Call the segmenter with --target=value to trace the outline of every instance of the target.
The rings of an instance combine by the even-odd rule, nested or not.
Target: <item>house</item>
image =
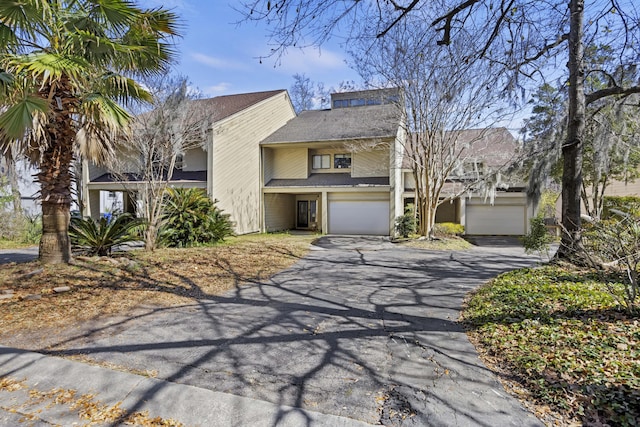
[[[170,186],[200,188],[206,191],[233,220],[238,234],[298,229],[333,234],[394,235],[395,218],[404,213],[404,206],[415,198],[412,173],[404,161],[406,143],[404,114],[397,106],[400,94],[398,88],[331,94],[331,109],[305,111],[296,116],[287,92],[282,90],[223,96],[195,101],[211,115],[212,127],[203,147],[186,151],[173,174]],[[436,222],[456,222],[465,225],[468,234],[522,235],[526,233],[532,211],[523,186],[517,185],[496,193],[494,198],[486,200],[480,192],[457,197],[439,206]],[[101,199],[120,202],[124,211],[136,211],[136,202],[107,170],[87,164],[83,172],[84,215],[100,216]],[[473,159],[472,170],[476,173],[514,153],[516,148],[515,140],[506,129],[465,130],[459,137],[475,141],[467,158]],[[468,170],[460,175],[452,176],[444,191],[453,191],[461,186]],[[139,185],[132,170],[124,184],[130,189]]]
[[[259,143],[296,115],[286,90],[269,91],[222,96],[193,101],[210,114],[211,128],[207,140],[203,142],[203,147],[189,150],[184,153],[173,174],[170,186],[188,188],[201,188],[218,201],[217,206],[230,215],[239,234],[258,232],[262,230],[261,207],[261,176]],[[143,184],[136,181],[135,171],[131,171],[125,183],[119,182],[107,169],[91,164],[84,164],[83,177],[84,215],[98,218],[101,213],[101,192],[111,192],[105,197],[120,200],[117,193],[123,193],[121,210],[131,212],[136,211],[136,203],[129,194],[124,192],[124,188],[135,188]]]
[[[263,215],[263,232],[294,229],[311,230],[328,234],[390,235],[394,233],[394,218],[403,213],[401,164],[404,138],[403,116],[395,103],[400,93],[395,89],[331,94],[332,109],[303,111],[261,142]]]
[[[527,195],[524,183],[516,179],[493,188],[473,188],[469,191],[465,191],[471,183],[476,182],[485,174],[503,169],[514,161],[517,155],[518,143],[505,127],[495,128],[475,129],[456,131],[452,137],[457,139],[459,145],[466,147],[461,156],[462,161],[460,167],[449,176],[442,190],[441,199],[452,199],[441,204],[436,211],[435,223],[450,222],[461,224],[465,227],[465,235],[525,235],[529,229],[529,221],[534,215],[534,207]],[[413,203],[415,199],[415,183],[409,157],[405,156],[403,163],[404,204]]]

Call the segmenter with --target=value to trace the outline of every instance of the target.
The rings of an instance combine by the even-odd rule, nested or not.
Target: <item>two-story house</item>
[[[296,115],[286,90],[269,91],[222,96],[194,101],[209,114],[212,125],[207,140],[203,141],[202,148],[187,150],[182,156],[170,182],[171,187],[190,187],[201,188],[218,201],[217,205],[232,217],[237,234],[260,232],[262,228],[261,203],[262,199],[260,157],[260,141],[281,127]],[[116,193],[123,193],[123,211],[134,212],[136,208],[135,196],[125,189],[133,190],[144,183],[136,181],[135,170],[128,174],[127,182],[118,181],[107,169],[88,164],[84,167],[83,190],[85,210],[82,215],[98,218],[101,213],[101,193],[111,192],[110,196],[116,197]]]
[[[395,217],[403,213],[401,164],[404,138],[403,115],[397,105],[399,92],[393,89],[332,94],[332,109],[303,111],[261,142],[262,165],[263,231],[271,231],[292,229],[313,230],[324,233],[338,234],[393,235]]]

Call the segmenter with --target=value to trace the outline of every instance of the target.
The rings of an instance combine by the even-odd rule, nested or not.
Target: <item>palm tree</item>
[[[113,152],[118,133],[126,131],[130,116],[121,105],[151,99],[151,95],[133,79],[137,76],[147,76],[163,72],[173,59],[172,38],[176,35],[177,19],[174,14],[161,8],[141,9],[132,0],[21,0],[17,1],[0,1],[0,153],[13,145],[40,169],[36,176],[41,188],[43,233],[40,244],[40,260],[45,263],[69,262],[71,256],[68,232],[70,213],[72,173],[71,164],[76,156],[83,156],[99,164],[105,162]]]

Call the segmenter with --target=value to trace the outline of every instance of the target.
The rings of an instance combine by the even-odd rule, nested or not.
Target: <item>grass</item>
[[[113,258],[99,257],[78,257],[72,265],[41,265],[36,261],[28,263],[0,265],[0,294],[3,289],[13,291],[13,299],[0,299],[0,339],[5,344],[31,348],[35,345],[44,346],[46,340],[52,341],[58,331],[72,325],[106,316],[127,314],[142,305],[169,306],[183,304],[213,295],[217,295],[241,286],[262,281],[293,264],[306,253],[313,236],[275,235],[252,235],[231,238],[216,246],[181,249],[162,249],[152,252],[136,251],[125,253]],[[53,290],[58,287],[69,287],[71,291],[58,293]]]
[[[549,425],[603,425],[638,426],[640,419],[640,319],[619,309],[615,299],[593,273],[554,266],[521,270],[503,274],[477,291],[469,300],[462,316],[469,334],[487,363],[510,380],[511,388],[526,400],[534,402],[537,415]]]
[[[21,249],[35,246],[39,245],[36,243],[28,243],[20,242],[12,240],[0,239],[0,250],[5,249]]]
[[[411,238],[394,240],[399,245],[417,249],[449,251],[456,250],[467,250],[473,247],[472,244],[460,237],[453,236],[451,237],[444,237],[432,240],[426,239],[420,240],[412,236]]]

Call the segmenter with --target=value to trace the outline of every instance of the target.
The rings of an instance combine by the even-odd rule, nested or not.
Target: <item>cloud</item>
[[[212,56],[196,52],[190,54],[191,58],[197,62],[212,68],[220,70],[246,70],[250,67],[240,62],[236,61]]]
[[[232,84],[227,82],[221,82],[219,83],[211,86],[205,87],[202,91],[205,95],[212,96],[217,96],[223,94],[229,90],[232,86]]]
[[[344,69],[347,68],[344,57],[340,54],[327,49],[294,49],[289,51],[282,57],[280,66],[277,68],[287,73],[307,73],[320,70],[325,71]]]

